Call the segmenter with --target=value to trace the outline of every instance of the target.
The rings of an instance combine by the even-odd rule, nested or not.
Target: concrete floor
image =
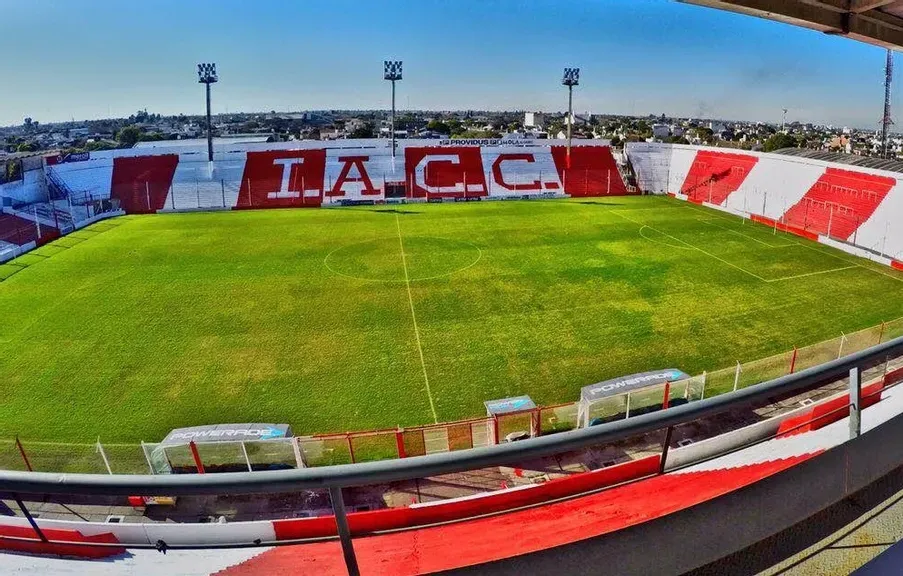
[[[838,503],[807,521],[720,561],[689,573],[693,576],[732,574],[740,575],[787,576],[846,575],[858,570],[857,576],[870,576],[903,573],[903,563],[899,562],[898,548],[869,566],[864,566],[903,539],[903,468],[899,468],[866,489]],[[895,570],[891,572],[883,571],[882,564],[893,556],[897,558],[893,563]]]

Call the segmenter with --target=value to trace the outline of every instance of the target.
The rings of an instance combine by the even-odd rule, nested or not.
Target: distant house
[[[669,137],[671,133],[671,129],[669,125],[657,123],[652,125],[652,134],[654,139],[662,140]]]
[[[567,139],[567,134],[566,130],[560,130],[556,136],[557,139]],[[572,139],[586,139],[586,136],[582,133],[572,133]]]
[[[545,124],[545,114],[538,112],[525,112],[524,117],[524,127],[530,129],[542,130],[542,129]]]

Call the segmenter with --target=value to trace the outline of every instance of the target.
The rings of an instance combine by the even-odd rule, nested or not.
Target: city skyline
[[[629,6],[610,0],[593,0],[564,7],[548,0],[520,3],[501,1],[448,3],[431,0],[410,7],[393,0],[363,6],[350,0],[322,4],[284,5],[267,1],[251,7],[233,0],[215,3],[206,0],[184,5],[168,0],[126,6],[103,0],[80,7],[43,1],[28,4],[0,2],[5,18],[0,24],[0,48],[17,56],[2,60],[0,71],[9,81],[0,106],[0,125],[20,124],[28,116],[43,123],[127,116],[142,108],[166,115],[203,113],[203,88],[196,83],[196,62],[215,61],[222,77],[214,92],[214,113],[335,109],[388,109],[389,93],[381,78],[383,58],[405,60],[405,79],[398,85],[398,108],[414,110],[539,110],[556,113],[566,108],[566,91],[560,85],[561,70],[568,65],[581,67],[581,86],[574,92],[577,113],[715,118],[780,123],[781,108],[789,108],[788,121],[876,129],[881,116],[884,51],[876,47],[768,21],[662,0],[634,0]],[[47,34],[35,35],[34,21],[40,21]],[[60,43],[47,43],[48,33]]]

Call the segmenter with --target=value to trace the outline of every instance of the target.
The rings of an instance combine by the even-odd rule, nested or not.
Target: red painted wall
[[[164,208],[176,168],[179,162],[179,156],[175,154],[150,156],[122,157],[114,158],[111,186],[111,198],[119,199],[121,208],[127,213],[152,213]]]
[[[564,192],[574,197],[616,195],[627,195],[628,192],[619,172],[610,148],[606,146],[574,146],[571,150],[570,168],[567,167],[567,146],[552,146],[551,151],[560,179],[564,186]]]
[[[681,188],[681,193],[687,195],[689,200],[697,203],[708,202],[719,205],[723,203],[731,193],[735,192],[743,183],[751,170],[759,160],[757,156],[709,151],[698,151]]]
[[[23,553],[75,557],[90,559],[100,559],[125,553],[125,547],[100,547],[80,546],[75,544],[34,542],[2,538],[3,536],[19,538],[38,539],[36,532],[30,527],[6,526],[0,525],[0,550]],[[117,543],[118,541],[112,533],[105,533],[93,536],[85,536],[76,530],[42,529],[42,533],[52,542],[67,542],[78,543],[82,542],[107,543]]]
[[[256,152],[248,152],[235,209],[263,208],[302,207],[307,206],[316,207],[321,205],[325,182],[326,149],[312,149],[308,150],[283,150]]]

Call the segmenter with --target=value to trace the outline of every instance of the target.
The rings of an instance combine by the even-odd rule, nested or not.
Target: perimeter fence
[[[422,426],[265,440],[175,444],[142,443],[138,444],[108,443],[58,443],[19,439],[0,439],[0,469],[65,473],[144,474],[186,473],[226,471],[248,471],[325,466],[403,458],[464,450],[579,428],[578,401],[474,419]],[[702,380],[700,398],[706,398],[751,386],[852,354],[903,335],[903,317],[808,346],[797,348],[765,358],[742,363],[694,377],[694,381]],[[661,409],[662,400],[646,399],[644,412]],[[885,363],[863,373],[864,382],[886,368]]]

